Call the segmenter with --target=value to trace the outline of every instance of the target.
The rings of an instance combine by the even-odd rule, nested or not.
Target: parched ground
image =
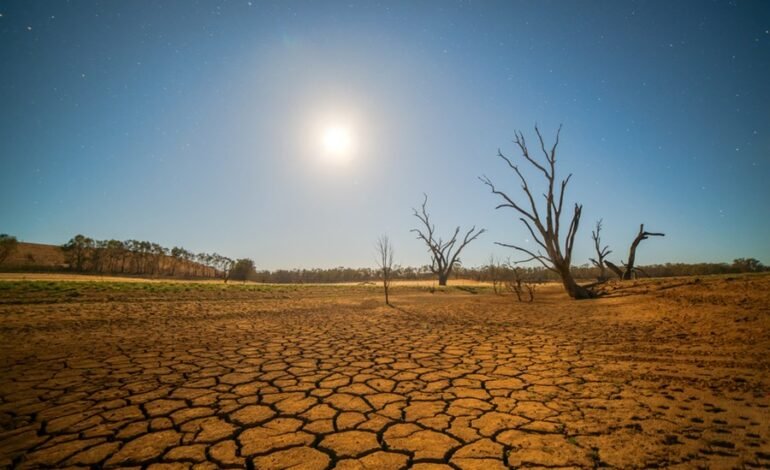
[[[289,287],[167,283],[0,282],[0,467],[71,467],[385,469],[488,469],[536,466],[559,467],[770,467],[770,276],[744,276],[640,281],[613,288],[610,296],[596,301],[568,301],[556,286],[541,287],[533,304],[517,303],[511,297],[451,288],[433,293],[423,288],[398,287],[393,298],[396,308],[383,307],[376,287]]]

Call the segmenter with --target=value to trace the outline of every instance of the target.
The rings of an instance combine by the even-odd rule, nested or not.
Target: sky
[[[79,232],[98,239],[140,239],[238,258],[251,257],[260,269],[375,265],[375,242],[382,233],[391,237],[397,264],[418,266],[430,263],[426,249],[410,230],[419,224],[412,212],[428,194],[428,209],[440,235],[449,236],[456,226],[488,229],[460,255],[464,266],[481,266],[491,257],[519,259],[519,254],[494,242],[534,246],[514,211],[494,208],[500,201],[477,178],[485,174],[517,201],[525,201],[516,177],[496,155],[498,150],[526,167],[512,140],[517,129],[533,142],[536,123],[549,143],[563,124],[557,159],[557,177],[572,173],[564,204],[584,204],[572,264],[581,265],[592,256],[591,226],[603,218],[602,240],[613,250],[610,261],[624,260],[640,225],[667,236],[644,241],[637,253],[637,264],[676,262],[729,262],[738,257],[754,257],[770,265],[770,2],[654,1],[408,1],[400,2],[196,1],[0,1],[0,230],[24,241],[61,244]],[[342,129],[351,142],[341,159],[323,141],[329,128]],[[530,185],[542,193],[544,180],[527,169]]]

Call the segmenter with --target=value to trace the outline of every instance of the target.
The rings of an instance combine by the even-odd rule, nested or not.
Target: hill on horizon
[[[46,244],[26,242],[19,241],[16,247],[0,265],[1,270],[9,270],[13,269],[26,270],[39,269],[56,271],[70,268],[65,254],[61,246]]]
[[[205,264],[187,260],[180,260],[168,255],[150,255],[134,253],[123,249],[122,252],[116,255],[114,261],[121,263],[108,270],[102,269],[107,274],[111,274],[171,277],[194,277],[215,278],[220,276],[221,272]],[[19,241],[14,248],[4,260],[0,261],[0,272],[54,272],[71,271],[73,267],[65,249],[61,246],[56,245]]]

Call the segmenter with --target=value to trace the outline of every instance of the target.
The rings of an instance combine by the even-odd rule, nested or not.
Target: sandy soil
[[[395,288],[394,309],[382,305],[377,288],[365,286],[332,287],[198,288],[141,289],[130,284],[85,283],[60,289],[55,281],[0,284],[0,467],[265,468],[422,468],[489,469],[528,466],[571,467],[770,467],[770,276],[742,276],[641,281],[614,286],[609,297],[593,301],[569,302],[556,287],[542,287],[535,302],[527,305],[482,289],[478,294],[451,288],[430,293],[424,288]]]

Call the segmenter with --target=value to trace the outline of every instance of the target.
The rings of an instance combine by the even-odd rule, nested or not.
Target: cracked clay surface
[[[8,289],[0,294],[0,468],[125,467],[160,469],[254,468],[259,469],[487,469],[529,467],[770,467],[770,276],[743,279],[704,278],[704,282],[640,281],[618,290],[618,296],[592,301],[570,301],[555,287],[543,287],[532,305],[484,292],[474,295],[454,289],[432,294],[421,289],[397,288],[393,296],[396,309],[382,306],[379,289],[357,286],[241,291],[235,286],[222,291],[186,292],[182,295],[95,290],[62,300]]]

